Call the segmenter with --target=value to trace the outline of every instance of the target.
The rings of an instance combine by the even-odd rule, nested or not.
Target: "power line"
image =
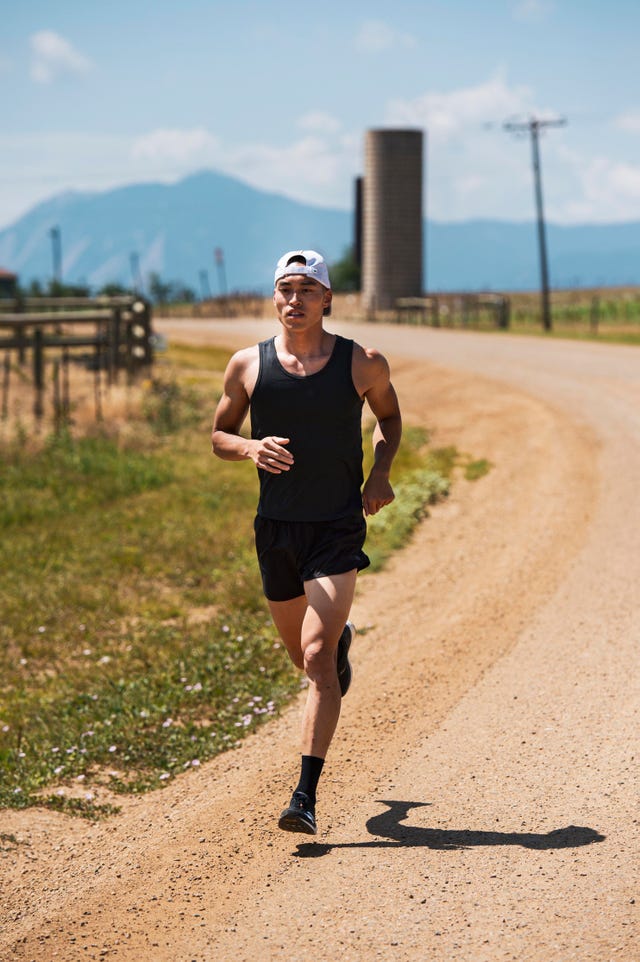
[[[542,120],[532,116],[528,121],[508,121],[503,124],[504,129],[515,134],[521,134],[529,132],[531,139],[535,197],[537,213],[537,226],[540,264],[542,322],[545,330],[551,330],[552,326],[550,303],[547,252],[543,204],[539,142],[540,131],[550,127],[564,127],[567,123],[566,118],[561,118]]]

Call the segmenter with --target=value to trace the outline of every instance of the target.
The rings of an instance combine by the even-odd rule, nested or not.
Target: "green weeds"
[[[428,515],[428,507],[449,494],[451,473],[456,464],[455,448],[430,451],[423,455],[421,466],[405,472],[394,486],[395,500],[382,511],[368,519],[368,536],[366,549],[371,561],[371,571],[378,571],[392,552],[404,546],[418,523]]]
[[[463,466],[463,471],[465,479],[469,481],[473,481],[478,480],[488,474],[492,466],[490,462],[486,459],[481,459],[473,460],[469,459]]]

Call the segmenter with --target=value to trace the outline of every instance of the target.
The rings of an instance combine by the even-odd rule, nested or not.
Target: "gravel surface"
[[[390,357],[406,420],[428,425],[436,445],[451,444],[494,465],[488,475],[475,482],[457,481],[450,498],[436,509],[382,574],[361,576],[353,616],[361,631],[352,648],[355,675],[320,786],[317,840],[277,831],[276,820],[296,777],[301,700],[234,750],[154,794],[125,800],[122,814],[96,826],[46,811],[4,812],[2,854],[0,959],[9,960],[152,959],[156,962],[299,960],[437,960],[462,962],[638,960],[638,777],[640,509],[640,352],[633,348],[440,330],[331,323],[331,328],[380,349]],[[178,340],[243,346],[272,333],[273,322],[158,322],[156,327]]]

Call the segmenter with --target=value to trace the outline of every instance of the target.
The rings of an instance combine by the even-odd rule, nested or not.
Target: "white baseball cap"
[[[275,269],[274,285],[281,278],[291,274],[308,276],[316,280],[327,289],[331,290],[331,284],[326,263],[320,254],[312,250],[287,251],[278,261]]]

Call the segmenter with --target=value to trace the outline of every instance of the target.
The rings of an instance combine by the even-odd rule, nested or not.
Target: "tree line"
[[[193,304],[200,299],[194,289],[180,281],[172,280],[165,281],[158,272],[150,272],[144,290],[140,290],[117,282],[109,282],[96,289],[92,289],[87,283],[69,283],[54,279],[44,282],[34,279],[26,286],[18,286],[18,296],[23,298],[54,297],[83,297],[116,296],[135,294],[146,296],[155,304]],[[354,257],[352,249],[348,249],[340,260],[330,265],[330,270],[333,290],[337,292],[357,292],[360,288],[360,269]]]

